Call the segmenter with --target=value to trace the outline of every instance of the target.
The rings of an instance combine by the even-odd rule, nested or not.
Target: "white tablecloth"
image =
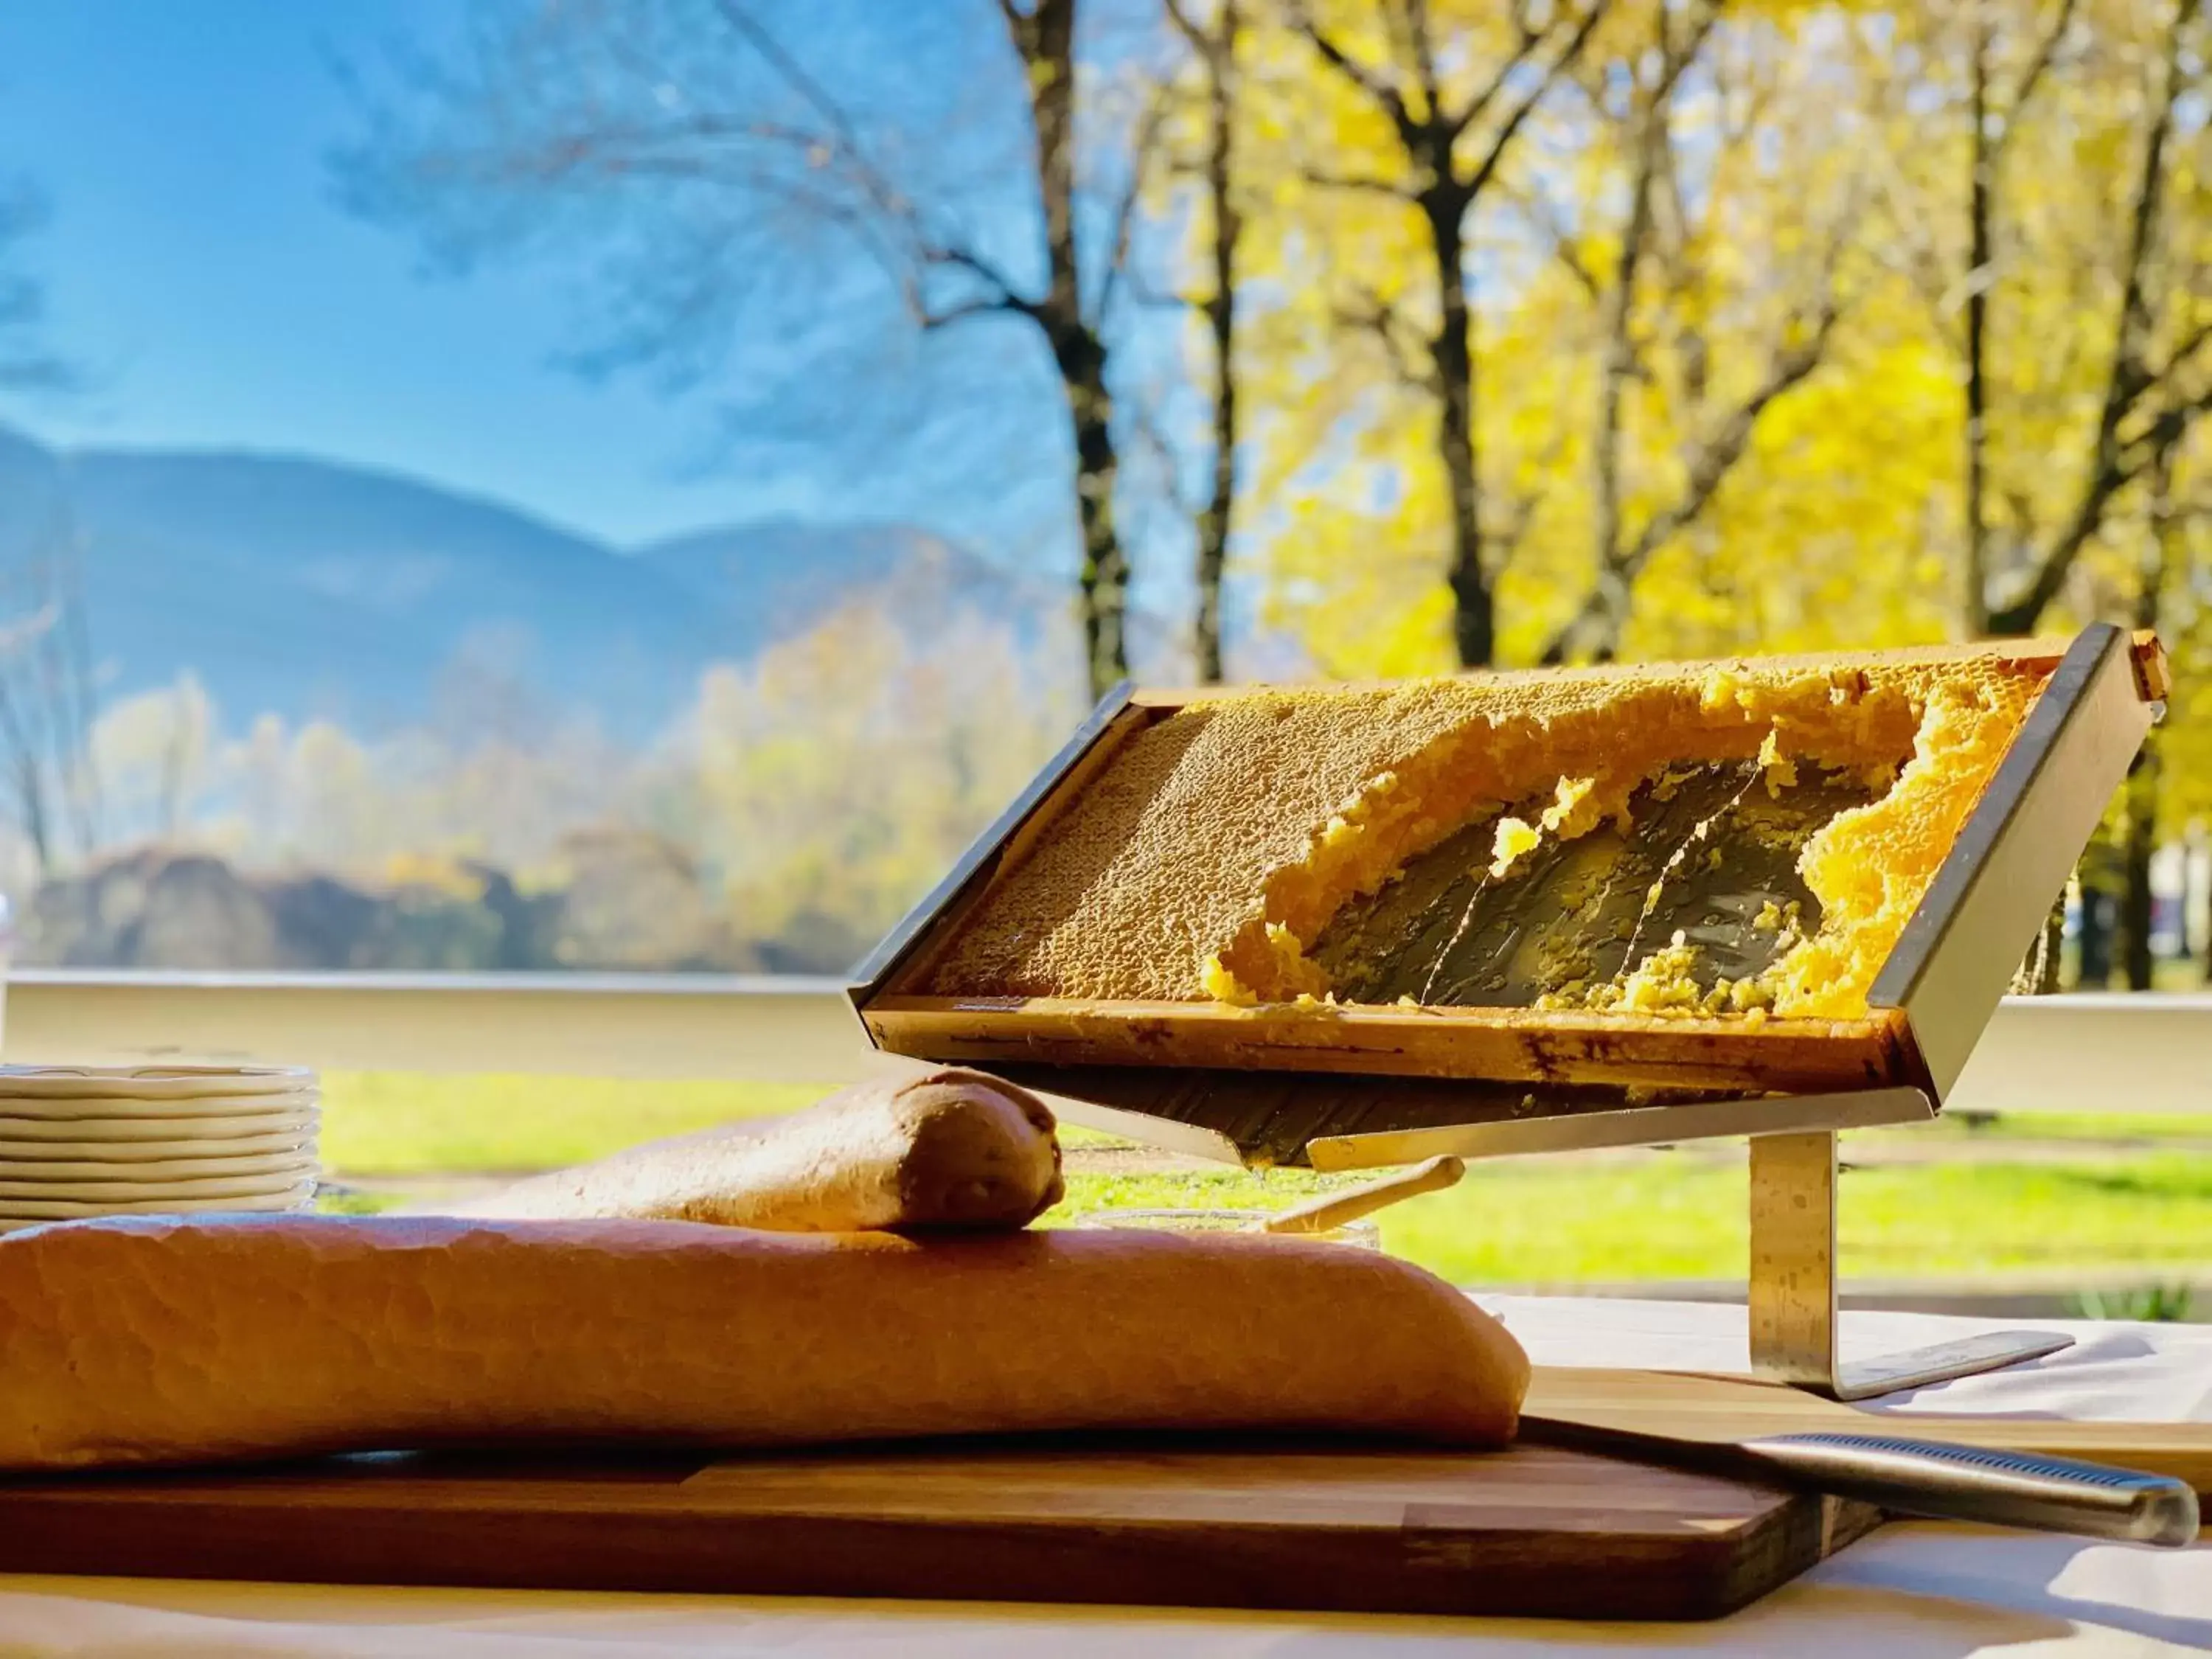
[[[663,1651],[838,1659],[1117,1659],[1126,1655],[1194,1655],[1205,1659],[1424,1659],[1617,1655],[1626,1650],[1893,1659],[2136,1655],[2212,1651],[2212,1546],[2168,1553],[1950,1526],[1891,1524],[1739,1615],[1709,1624],[1657,1626],[684,1596],[319,1587],[0,1576],[0,1659],[125,1656],[458,1659],[574,1659]],[[2034,1322],[2077,1334],[2078,1346],[2032,1364],[1882,1402],[1884,1409],[2212,1422],[2212,1327]],[[1486,1297],[1542,1363],[1741,1370],[1745,1351],[1743,1310],[1709,1305]],[[1869,1354],[1991,1328],[1987,1322],[1909,1315],[1846,1314],[1844,1352]]]

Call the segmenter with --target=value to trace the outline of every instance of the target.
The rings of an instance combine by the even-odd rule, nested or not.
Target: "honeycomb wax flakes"
[[[1533,826],[1518,817],[1503,817],[1498,822],[1493,844],[1493,857],[1488,871],[1494,878],[1505,877],[1522,854],[1534,848],[1541,840],[1540,833]]]
[[[1846,1017],[1865,1012],[1866,993],[2025,715],[2028,695],[2016,685],[1946,683],[1931,690],[1911,758],[1887,793],[1871,805],[1840,814],[1811,838],[1800,860],[1800,869],[1823,906],[1820,927],[1784,961],[1773,1011],[1780,1017]]]
[[[1592,776],[1577,779],[1561,778],[1556,787],[1553,804],[1546,809],[1539,821],[1542,829],[1570,839],[1589,830],[1606,814],[1607,802],[1596,793],[1597,780]],[[1613,811],[1620,811],[1618,803],[1612,803]]]
[[[1617,1009],[1642,1013],[1700,1012],[1704,994],[1692,975],[1700,951],[1678,930],[1666,946],[1646,956],[1620,982],[1590,988],[1581,1006],[1599,1009]]]

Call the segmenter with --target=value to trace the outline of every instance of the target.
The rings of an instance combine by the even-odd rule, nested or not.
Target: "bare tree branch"
[[[1686,486],[1676,502],[1646,523],[1626,561],[1632,570],[1640,570],[1656,551],[1701,513],[1721,483],[1741,458],[1767,406],[1809,377],[1822,362],[1839,314],[1831,304],[1820,312],[1809,337],[1780,354],[1770,374],[1725,418],[1719,428],[1698,447],[1690,467]]]
[[[1401,135],[1413,131],[1415,125],[1409,108],[1396,88],[1352,57],[1319,26],[1304,3],[1294,3],[1289,9],[1290,21],[1323,60],[1370,98],[1386,114]]]
[[[967,271],[990,284],[992,302],[996,308],[1017,312],[1033,318],[1037,314],[1035,305],[1015,292],[997,266],[963,247],[945,247],[924,245],[921,250],[921,258],[929,264]]]
[[[1414,198],[1407,188],[1394,181],[1374,175],[1340,173],[1318,166],[1306,165],[1300,167],[1300,176],[1306,182],[1317,186],[1380,194],[1398,201],[1410,203]]]
[[[1419,37],[1426,32],[1425,7],[1417,0],[1378,0],[1374,7],[1389,36],[1389,51],[1394,62],[1414,61],[1427,47]],[[1425,112],[1433,113],[1432,103]]]
[[[823,135],[757,120],[738,123],[695,117],[687,126],[699,136],[738,136],[781,143],[810,154],[823,149],[878,212],[903,232],[909,243],[908,256],[917,267],[961,270],[988,285],[988,295],[963,299],[940,309],[927,301],[918,273],[901,283],[910,313],[924,329],[939,329],[972,316],[994,312],[1012,313],[1037,319],[1037,305],[1022,295],[1005,270],[969,246],[953,244],[934,235],[924,224],[919,207],[871,157],[847,111],[738,0],[715,0],[719,13],[823,123],[830,142],[825,145]],[[852,228],[866,222],[848,211],[838,216]],[[1009,19],[1024,21],[1009,9]]]
[[[1565,433],[1556,434],[1530,469],[1536,476],[1536,482],[1510,494],[1506,508],[1492,531],[1493,546],[1502,560],[1508,562],[1516,554],[1534,526],[1538,511],[1553,491],[1546,476],[1556,466],[1565,448]]]
[[[1543,74],[1537,85],[1516,106],[1495,132],[1482,160],[1465,182],[1469,193],[1478,196],[1498,171],[1519,130],[1559,79],[1576,63],[1607,10],[1607,0],[1595,0]]]
[[[1177,0],[1165,0],[1170,16],[1205,70],[1207,136],[1200,180],[1210,213],[1211,289],[1200,307],[1209,338],[1213,376],[1211,483],[1206,500],[1191,507],[1195,544],[1194,571],[1197,601],[1192,624],[1195,665],[1201,683],[1217,683],[1224,677],[1223,584],[1237,504],[1242,421],[1235,356],[1239,317],[1238,263],[1244,223],[1237,190],[1237,101],[1241,94],[1237,47],[1243,22],[1238,0],[1217,0],[1212,27],[1201,27]]]
[[[1009,296],[994,295],[977,297],[944,307],[927,309],[919,319],[919,325],[926,331],[935,331],[950,328],[962,322],[976,317],[994,314],[1030,314],[1027,303]]]
[[[2167,353],[2166,363],[2151,375],[2151,384],[2157,385],[2169,383],[2194,360],[2197,352],[2212,341],[2212,321],[2209,321],[2191,331]]]
[[[2020,116],[2052,64],[2058,50],[2071,27],[2078,0],[2060,0],[2051,28],[2045,32],[2015,88],[2005,125],[1993,142],[1993,158],[2001,155],[2016,128]]]
[[[1399,312],[1372,290],[1363,288],[1355,297],[1364,302],[1357,307],[1340,302],[1331,308],[1332,321],[1338,326],[1371,336],[1382,344],[1399,377],[1406,383],[1434,392],[1436,379],[1433,362],[1409,354]]]
[[[1425,0],[1395,0],[1395,5],[1385,6],[1385,16],[1395,15],[1402,40],[1413,64],[1417,83],[1420,88],[1423,120],[1432,123],[1441,115],[1441,96],[1437,58]]]
[[[1839,313],[1825,305],[1806,339],[1780,353],[1769,374],[1692,450],[1683,489],[1673,502],[1653,515],[1587,595],[1573,617],[1558,631],[1542,654],[1543,662],[1557,665],[1589,647],[1600,656],[1608,656],[1617,641],[1607,636],[1619,619],[1618,603],[1661,550],[1696,520],[1745,453],[1767,406],[1812,375],[1823,359]],[[1607,592],[1617,583],[1620,592]]]
[[[1501,195],[1521,210],[1525,219],[1546,239],[1553,253],[1593,302],[1601,299],[1606,286],[1575,246],[1571,233],[1540,180],[1536,179],[1525,191],[1504,183],[1496,186]]]
[[[1215,55],[1215,43],[1212,35],[1200,25],[1182,0],[1163,0],[1164,9],[1171,24],[1197,55],[1210,62]]]
[[[1133,269],[1124,275],[1119,297],[1126,302],[1148,308],[1188,311],[1201,308],[1206,297],[1201,294],[1162,289],[1153,287],[1140,272]]]
[[[1484,116],[1522,66],[1528,63],[1543,42],[1550,27],[1531,28],[1523,12],[1518,18],[1519,37],[1516,46],[1485,85],[1473,94],[1457,111],[1448,115],[1439,112],[1437,119],[1449,137],[1455,140]],[[1605,0],[1599,0],[1600,10]]]
[[[841,147],[848,163],[868,185],[879,207],[897,216],[911,220],[915,215],[912,204],[871,159],[846,111],[738,0],[716,0],[717,9],[729,26],[743,35],[754,50],[824,123]]]
[[[1170,106],[1170,79],[1164,75],[1153,78],[1143,111],[1132,134],[1126,184],[1113,210],[1111,250],[1102,276],[1096,313],[1102,320],[1126,284],[1133,252],[1133,234],[1147,168],[1158,146],[1160,131]]]

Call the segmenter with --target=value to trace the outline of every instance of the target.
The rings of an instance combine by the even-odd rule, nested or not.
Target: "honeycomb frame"
[[[1306,698],[1379,696],[1401,715],[1473,696],[1536,696],[1573,712],[1656,684],[1747,690],[1722,751],[1777,761],[1767,691],[1790,684],[1925,686],[1993,674],[2032,677],[2038,693],[1953,813],[1937,859],[1863,969],[1863,1006],[1757,1020],[1671,1010],[1332,1005],[1299,978],[1299,929],[1313,927],[1295,878],[1279,885],[1276,913],[1243,917],[1209,959],[1240,990],[1249,975],[1267,982],[1249,1000],[1158,976],[1134,986],[1139,994],[1054,994],[1058,988],[945,977],[975,920],[1048,858],[1142,736],[1183,710],[1269,708],[1269,690],[1123,691],[1102,705],[1080,734],[864,968],[853,995],[872,1040],[883,1049],[933,1060],[1346,1073],[1546,1085],[1798,1092],[1908,1083],[1942,1091],[1954,1077],[2166,693],[2164,659],[2155,640],[2101,626],[2074,638],[1892,652],[1495,675],[1302,694]],[[1575,757],[1606,742],[1605,724],[1587,720],[1532,764],[1538,774],[1560,760],[1558,829],[1577,810],[1566,788]],[[1305,827],[1310,848],[1351,840],[1340,826],[1361,821],[1341,811]],[[1973,915],[1971,941],[1953,926],[1970,911],[1990,912],[1990,872],[2002,871],[2002,915]],[[1848,761],[1850,746],[1812,731],[1812,750]],[[1431,780],[1467,775],[1448,751],[1431,767]],[[2053,869],[2047,894],[2030,905],[2020,895]],[[1386,845],[1376,862],[1403,861],[1402,845]],[[1291,868],[1279,838],[1271,874]],[[1389,797],[1388,783],[1345,804]],[[1448,748],[1452,722],[1430,718]],[[2061,708],[2050,696],[2070,672]]]

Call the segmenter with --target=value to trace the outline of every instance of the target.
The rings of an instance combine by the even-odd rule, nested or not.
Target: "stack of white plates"
[[[189,1066],[120,1068],[0,1066],[0,1231],[53,1220],[112,1214],[301,1210],[310,1206],[316,1189],[319,1091],[313,1072],[291,1068]]]

